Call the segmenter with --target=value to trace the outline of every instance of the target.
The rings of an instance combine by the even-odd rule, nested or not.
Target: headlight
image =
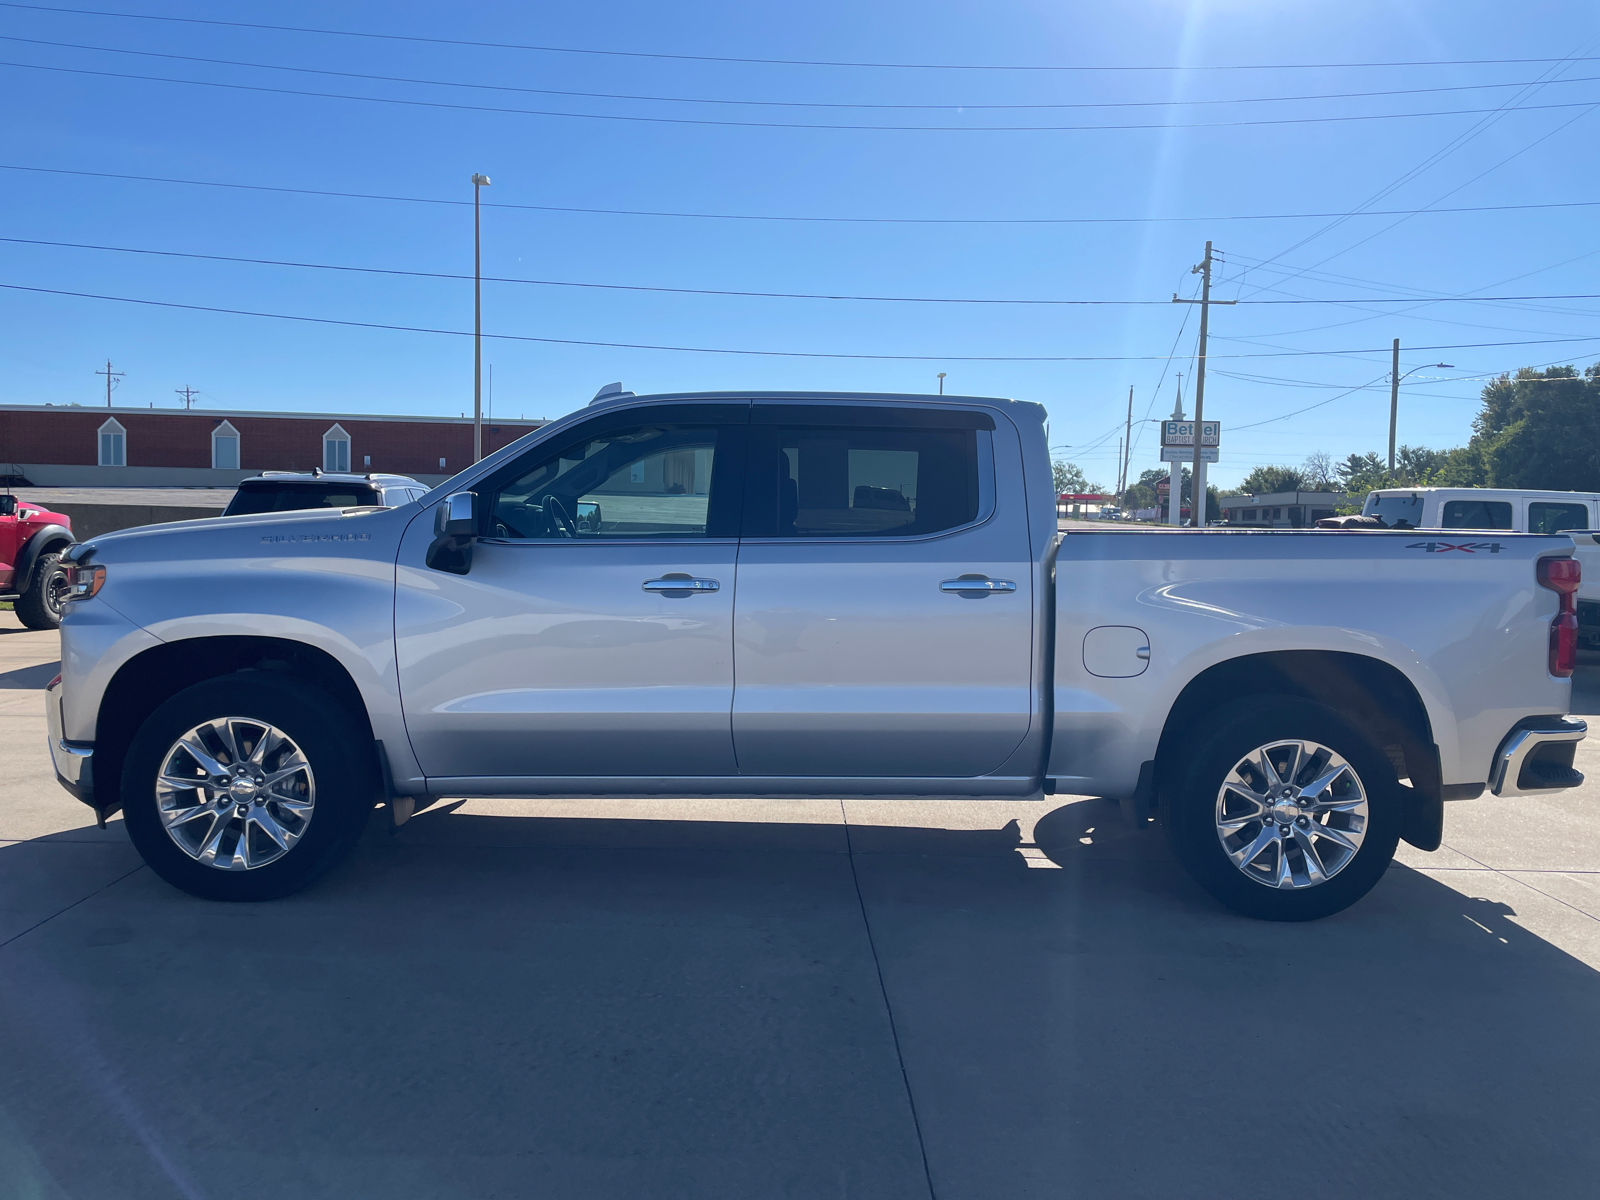
[[[106,567],[97,565],[89,566],[73,567],[69,594],[68,598],[72,600],[81,600],[93,597],[102,588],[106,578]]]

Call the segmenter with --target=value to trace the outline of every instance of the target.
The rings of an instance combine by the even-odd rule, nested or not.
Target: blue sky
[[[1211,238],[1222,256],[1216,296],[1245,303],[1215,310],[1206,415],[1224,422],[1223,459],[1210,478],[1226,486],[1257,464],[1384,449],[1390,339],[1402,339],[1403,371],[1423,365],[1403,386],[1400,441],[1446,447],[1467,439],[1482,376],[1524,365],[1600,357],[1600,301],[1376,303],[1379,298],[1600,294],[1595,144],[1600,99],[1600,8],[1568,2],[1517,7],[1480,2],[1126,0],[1116,5],[898,3],[511,5],[304,3],[213,5],[101,0],[110,11],[497,43],[486,48],[0,7],[0,165],[469,202],[471,172],[485,172],[485,275],[637,287],[953,299],[1149,301],[1096,307],[737,297],[505,283],[485,284],[485,331],[538,339],[922,358],[918,360],[730,355],[491,339],[496,414],[548,418],[573,410],[612,379],[638,392],[751,388],[928,391],[1017,396],[1049,407],[1053,439],[1096,480],[1112,481],[1129,385],[1136,419],[1170,413],[1178,370],[1190,378],[1198,314],[1170,303]],[[471,339],[211,313],[0,289],[0,402],[95,404],[106,358],[125,371],[117,403],[170,407],[186,385],[210,408],[449,414],[471,410]],[[0,169],[0,233],[16,239],[456,275],[471,272],[471,208]],[[470,331],[471,282],[0,242],[0,284],[387,325]],[[499,48],[508,43],[664,55],[866,63],[1159,68],[1143,70],[971,70],[728,62]],[[776,217],[923,218],[925,223],[751,220],[542,211],[505,205]],[[1331,220],[1361,206],[1377,210],[1499,209]],[[1153,431],[1139,436],[1132,472],[1157,464]],[[774,125],[936,126],[929,129],[791,128]],[[993,126],[1190,126],[997,130]]]

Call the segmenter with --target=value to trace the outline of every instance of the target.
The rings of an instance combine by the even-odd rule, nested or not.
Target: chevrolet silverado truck
[[[66,571],[60,561],[62,553],[75,542],[69,517],[6,493],[0,495],[0,600],[10,601],[20,622],[29,629],[44,630],[58,628],[68,587]]]
[[[1301,921],[1345,909],[1379,881],[1401,838],[1427,851],[1440,845],[1445,801],[1571,789],[1575,746],[1587,729],[1569,710],[1579,570],[1567,535],[1474,534],[1469,549],[1411,531],[1058,531],[1043,408],[1010,400],[865,394],[613,394],[502,449],[418,500],[393,508],[274,512],[127,530],[72,547],[60,677],[46,688],[50,749],[60,781],[103,819],[120,808],[132,842],[163,879],[200,897],[256,901],[296,890],[340,860],[381,804],[398,824],[438,797],[533,795],[1009,798],[1061,793],[1115,798],[1141,826],[1159,817],[1181,862],[1216,899],[1252,917]]]

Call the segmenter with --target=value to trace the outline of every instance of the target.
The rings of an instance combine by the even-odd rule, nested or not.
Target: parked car
[[[430,489],[410,476],[371,473],[363,475],[325,472],[315,469],[309,473],[270,471],[242,481],[222,516],[248,515],[315,508],[396,507],[420,498]]]
[[[1600,550],[1593,531],[1600,530],[1600,493],[1477,488],[1379,489],[1368,494],[1361,515],[1382,527],[1427,530],[1510,531],[1540,533],[1568,533],[1573,539],[1585,579],[1576,596],[1580,640],[1592,647],[1600,647]]]
[[[75,542],[69,516],[26,502],[9,493],[0,495],[0,600],[9,600],[21,624],[38,631],[58,627],[67,590],[67,573],[60,561],[62,553]]]
[[[133,844],[162,878],[197,895],[244,901],[299,889],[343,856],[383,800],[398,823],[437,797],[559,795],[1111,797],[1142,825],[1158,815],[1184,865],[1218,900],[1254,917],[1299,921],[1344,909],[1380,880],[1401,838],[1426,851],[1439,847],[1446,800],[1560,791],[1582,782],[1572,758],[1586,725],[1568,717],[1577,565],[1568,536],[1495,533],[1495,554],[1428,553],[1413,532],[1083,530],[1057,534],[1043,408],[1008,400],[787,393],[620,397],[599,402],[493,453],[416,507],[315,510],[156,526],[99,537],[72,550],[73,590],[63,625],[63,675],[46,690],[51,750],[61,782],[102,817],[121,808]]]

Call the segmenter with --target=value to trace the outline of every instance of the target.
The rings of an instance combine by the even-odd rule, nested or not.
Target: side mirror
[[[426,554],[425,563],[429,568],[464,575],[470,572],[473,544],[478,530],[476,493],[461,492],[449,495],[435,510],[435,537]]]
[[[12,494],[8,493],[0,496],[0,516],[14,516],[17,511],[17,498]]]

